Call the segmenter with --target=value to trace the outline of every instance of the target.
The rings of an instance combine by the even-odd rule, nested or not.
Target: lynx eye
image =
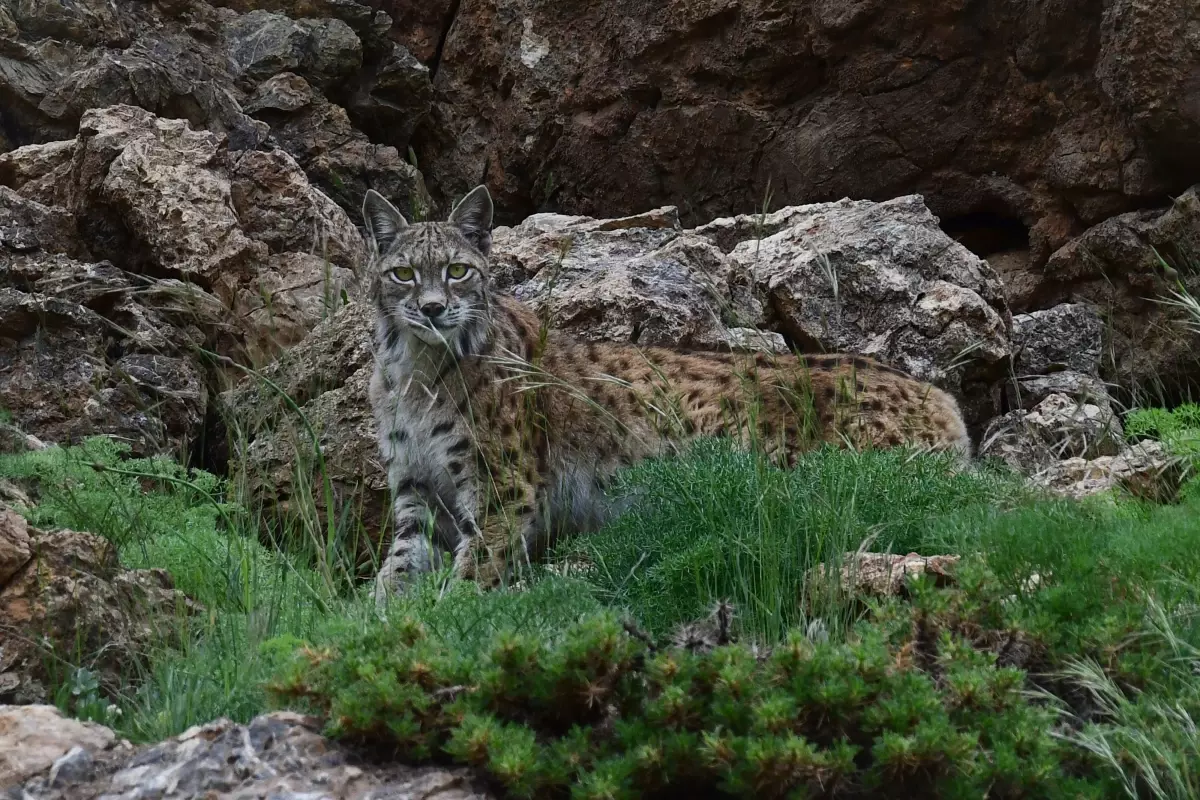
[[[448,271],[448,275],[450,279],[456,280],[460,280],[466,277],[471,268],[469,265],[458,263],[449,264]]]
[[[415,277],[415,273],[413,268],[406,266],[394,268],[389,274],[392,280],[398,283],[409,283],[413,281]]]

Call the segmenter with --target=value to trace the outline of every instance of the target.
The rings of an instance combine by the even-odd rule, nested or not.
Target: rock
[[[299,407],[303,419],[276,393],[257,380],[247,379],[221,395],[222,437],[247,444],[235,454],[234,464],[251,495],[287,516],[301,516],[314,511],[325,514],[324,480],[328,477],[340,520],[347,504],[354,510],[349,516],[362,530],[346,533],[357,538],[361,558],[369,560],[388,514],[388,488],[379,458],[375,429],[366,392],[373,366],[371,332],[373,309],[368,303],[352,303],[344,307],[260,373],[275,384]],[[323,475],[316,461],[308,424],[317,432],[326,469]]]
[[[420,62],[404,46],[393,44],[371,72],[364,76],[349,105],[349,111],[356,125],[375,141],[406,144],[429,115],[433,94],[429,68]]]
[[[1103,343],[1103,322],[1091,308],[1082,304],[1060,304],[1051,309],[1013,316],[1013,343],[1019,350],[1016,362],[1016,370],[1019,375],[1046,374],[1064,370],[1070,370],[1094,377],[1098,376]]]
[[[0,508],[0,586],[4,585],[19,571],[24,567],[31,557],[30,543],[27,524],[22,516],[6,508]]]
[[[111,730],[98,724],[66,718],[56,707],[47,705],[0,705],[0,790],[16,787],[40,773],[49,771],[55,773],[49,783],[55,783],[54,778],[86,777],[86,771],[76,768],[93,752],[108,750],[116,747],[117,737]]]
[[[48,207],[37,202],[23,197],[8,187],[0,186],[0,251],[20,253],[41,250],[58,253],[78,253],[82,247],[78,242],[74,222],[70,215],[61,209]]]
[[[238,223],[247,236],[264,243],[272,253],[293,252],[321,256],[331,262],[332,267],[348,274],[357,273],[366,257],[361,234],[348,216],[326,195],[310,186],[304,173],[293,158],[283,150],[247,152],[238,157],[231,167],[230,201]]]
[[[39,449],[42,441],[70,444],[92,435],[112,435],[128,443],[136,455],[183,451],[197,435],[205,413],[207,395],[199,364],[183,355],[189,344],[219,341],[220,316],[206,326],[217,338],[201,334],[186,326],[205,325],[202,302],[190,304],[182,315],[172,320],[168,308],[154,306],[155,288],[162,292],[164,282],[150,281],[139,284],[106,262],[91,264],[39,254],[22,259],[14,269],[0,271],[0,406],[10,410],[25,448]],[[178,299],[203,296],[200,290],[181,286],[174,293]]]
[[[362,43],[349,25],[339,19],[295,20],[282,14],[264,10],[254,10],[233,18],[223,31],[228,43],[228,54],[239,77],[259,82],[282,72],[297,72],[323,88],[349,77],[361,66],[363,56]]]
[[[45,449],[46,445],[37,438],[22,431],[18,427],[7,422],[0,422],[0,453],[6,454],[13,453],[21,453]]]
[[[1062,394],[1052,394],[1030,410],[1018,409],[994,420],[984,433],[978,453],[981,457],[998,457],[1015,469],[1033,475],[1058,461],[1078,457],[1087,459],[1116,454],[1123,435],[1121,424],[1112,412],[1094,404],[1082,403]]]
[[[1099,378],[1104,340],[1104,323],[1089,305],[1064,303],[1045,310],[1013,316],[1013,343],[1018,352],[1015,360],[1014,375],[1007,388],[1010,406],[1029,410],[1053,394],[1064,395],[1080,403],[1096,405],[1107,414],[1112,414],[1112,402],[1108,386]]]
[[[1112,217],[1086,231],[1053,254],[1044,268],[1047,282],[1057,294],[1073,296],[1105,311],[1107,332],[1103,378],[1135,392],[1139,389],[1183,395],[1200,385],[1195,366],[1195,353],[1200,346],[1200,332],[1192,326],[1193,320],[1183,308],[1170,304],[1172,293],[1180,284],[1193,295],[1200,295],[1200,229],[1200,189],[1193,188],[1182,193],[1166,211],[1141,211]]]
[[[772,0],[726,0],[661,7],[624,1],[581,9],[524,0],[485,4],[372,0],[395,19],[392,35],[436,70],[434,113],[416,140],[423,171],[443,203],[486,176],[507,225],[536,210],[600,216],[627,215],[672,203],[680,205],[685,225],[762,206],[765,196],[782,205],[917,193],[981,255],[1017,249],[1027,252],[1027,271],[1038,273],[1049,254],[1092,223],[1184,189],[1195,178],[1200,149],[1191,99],[1200,46],[1186,34],[1190,0],[1116,0],[1108,4],[1057,2],[1019,10],[1001,5],[981,15],[974,6],[921,0],[912,4],[811,2],[786,15]]]
[[[395,147],[374,143],[353,127],[345,109],[324,99],[300,75],[281,73],[260,85],[248,101],[246,109],[258,119],[270,124],[273,140],[295,157],[313,183],[357,220],[366,190],[373,188],[389,198],[413,221],[427,218],[432,206],[420,172],[405,160]]]
[[[34,800],[97,797],[148,800],[170,797],[198,797],[277,798],[290,797],[351,798],[358,800],[487,800],[493,796],[469,770],[366,762],[347,748],[320,735],[318,721],[289,712],[278,712],[261,716],[242,726],[225,719],[194,727],[176,738],[115,758],[109,756],[101,767],[72,774],[61,769],[55,776],[44,774],[24,780],[21,796]]]
[[[1050,396],[1056,394],[1066,396],[1079,403],[1098,406],[1105,414],[1113,414],[1113,403],[1108,386],[1102,381],[1090,375],[1070,370],[1066,370],[1043,375],[1028,375],[1018,376],[1008,387],[1011,407],[1030,410]]]
[[[366,0],[367,4],[388,14],[395,22],[388,33],[409,48],[420,62],[429,63],[435,59],[443,39],[454,19],[455,6],[452,0]]]
[[[727,251],[734,273],[750,283],[766,308],[766,326],[782,333],[799,351],[844,351],[873,356],[957,395],[970,424],[977,424],[997,413],[998,396],[993,387],[1008,373],[1011,348],[1008,337],[1011,319],[999,280],[986,263],[947,238],[919,197],[904,197],[882,203],[851,201],[786,208],[762,218],[747,215],[717,220],[695,230]]]
[[[48,206],[66,207],[68,201],[64,190],[70,179],[70,174],[75,148],[75,141],[71,139],[46,144],[25,146],[5,153],[0,153],[0,184],[17,191],[21,197]]]
[[[610,221],[536,214],[513,229],[499,228],[492,234],[498,283],[543,314],[553,328],[569,331],[580,339],[712,349],[731,340],[728,324],[755,325],[762,321],[761,307],[733,284],[734,274],[723,253],[703,237],[679,230],[675,208],[664,208],[633,218]],[[509,287],[504,285],[510,280],[520,281]]]
[[[184,118],[196,129],[207,129],[221,134],[255,125],[240,109],[228,64],[213,51],[199,46],[192,37],[161,29],[153,33],[142,36],[124,51],[98,50],[73,65],[74,69],[57,83],[38,106],[38,111],[56,127],[75,128],[88,110],[121,104],[136,105],[155,115]]]
[[[1128,446],[1117,455],[1102,456],[1091,460],[1080,457],[1070,458],[1056,463],[1034,477],[1034,484],[1066,497],[1077,499],[1120,488],[1136,496],[1156,502],[1174,502],[1184,481],[1188,476],[1188,471],[1178,458],[1173,458],[1160,443],[1147,441]]]
[[[209,286],[220,274],[253,274],[256,263],[265,260],[269,248],[244,234],[232,203],[230,179],[216,164],[221,140],[211,132],[193,131],[185,121],[160,119],[133,105],[89,110],[82,119],[75,160],[75,173],[80,176],[74,211],[79,214],[96,205],[117,216],[134,244],[141,247],[154,270],[187,280],[200,280]]]
[[[954,584],[953,572],[960,559],[957,555],[922,556],[916,553],[904,555],[873,552],[847,552],[843,556],[838,579],[841,592],[851,597],[884,597],[907,596],[909,577],[931,575],[937,587]],[[825,564],[818,564],[806,581],[806,594],[813,596],[829,590],[825,585],[827,569]]]
[[[68,664],[84,661],[98,676],[100,690],[111,694],[123,686],[123,677],[149,645],[170,641],[179,615],[197,612],[198,607],[175,589],[165,570],[124,570],[119,565],[115,549],[107,540],[93,534],[70,531],[45,532],[29,529],[30,558],[0,585],[0,685],[8,683],[0,699],[27,702],[43,702],[46,664],[56,658]]]
[[[87,44],[121,47],[128,43],[128,33],[116,8],[106,0],[15,0],[11,7],[13,20],[22,33],[33,36],[65,39]]]
[[[0,375],[0,399],[22,430],[41,439],[67,444],[89,434],[114,434],[131,442],[136,455],[184,451],[200,437],[207,410],[207,387],[220,372],[196,350],[200,347],[243,364],[264,363],[301,338],[355,292],[367,249],[354,223],[329,197],[311,185],[295,160],[281,149],[230,151],[228,137],[192,129],[186,121],[161,119],[136,106],[89,109],[74,142],[24,147],[0,158],[0,200],[0,251],[15,254],[6,269],[0,269],[0,336],[7,341],[6,368]]]

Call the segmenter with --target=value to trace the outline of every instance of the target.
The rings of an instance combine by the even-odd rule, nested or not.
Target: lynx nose
[[[435,318],[441,315],[445,310],[445,305],[436,301],[426,303],[421,306],[421,311],[426,317]]]

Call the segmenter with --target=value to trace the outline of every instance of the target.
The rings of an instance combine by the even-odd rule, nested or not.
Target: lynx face
[[[375,247],[371,265],[371,293],[382,320],[389,326],[384,338],[392,342],[403,332],[427,345],[450,348],[461,356],[486,330],[488,306],[488,256],[493,205],[485,188],[479,187],[458,203],[446,222],[410,224],[394,206],[375,191],[368,191],[362,212]]]

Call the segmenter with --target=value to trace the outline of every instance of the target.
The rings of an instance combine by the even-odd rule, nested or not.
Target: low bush
[[[860,626],[847,643],[814,643],[796,631],[768,653],[733,643],[698,652],[656,646],[609,612],[589,615],[552,638],[501,632],[486,649],[466,653],[437,638],[411,616],[388,625],[348,626],[318,646],[280,639],[270,645],[284,663],[271,691],[276,702],[323,715],[329,734],[408,761],[447,760],[477,767],[494,780],[506,796],[591,799],[661,797],[1081,798],[1106,796],[1107,780],[1082,774],[1076,750],[1053,733],[1060,717],[1051,706],[1029,703],[1018,669],[997,667],[994,657],[953,631],[936,632],[911,609],[907,635],[889,636],[903,627],[896,616],[885,626]]]

